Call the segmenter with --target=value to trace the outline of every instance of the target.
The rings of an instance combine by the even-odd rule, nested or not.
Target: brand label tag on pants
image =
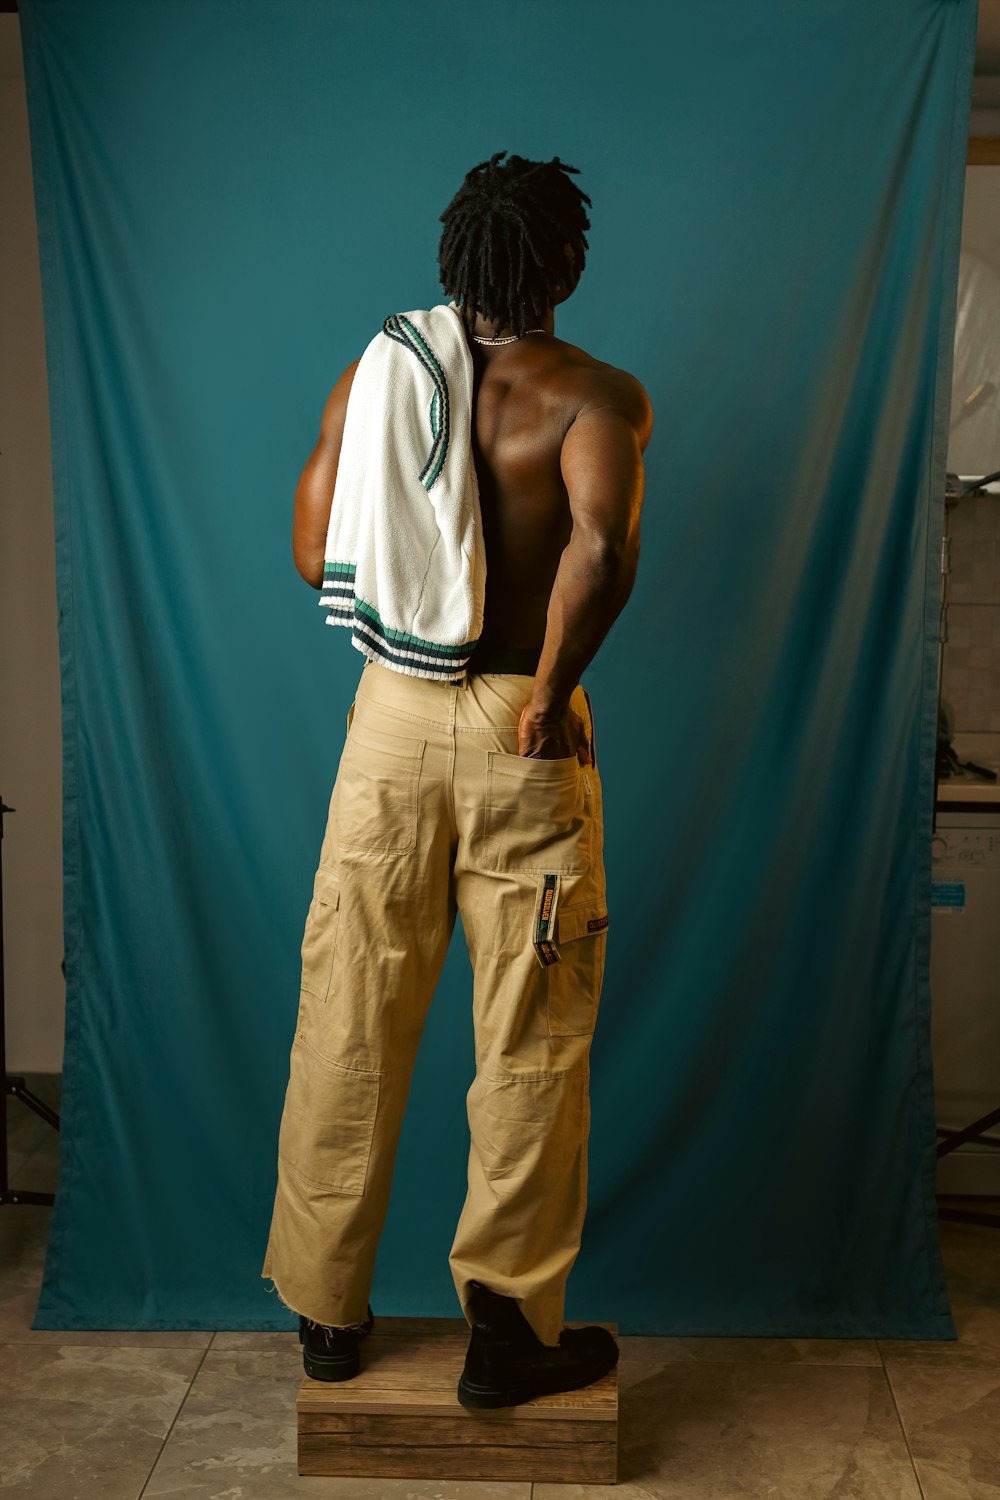
[[[546,967],[561,960],[561,956],[554,939],[556,914],[561,877],[558,873],[545,873],[541,879],[534,915],[534,947],[537,958],[542,967]]]

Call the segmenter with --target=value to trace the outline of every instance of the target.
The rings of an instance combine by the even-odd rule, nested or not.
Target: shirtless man
[[[342,831],[333,805],[302,952],[309,980],[300,1004],[310,1039],[297,1036],[286,1114],[289,1132],[264,1276],[279,1272],[296,1303],[359,1313],[385,1208],[402,1104],[420,1028],[450,937],[456,892],[476,973],[477,1078],[470,1091],[470,1190],[449,1259],[473,1335],[457,1398],[466,1407],[511,1405],[599,1380],[617,1361],[617,1345],[606,1327],[560,1328],[557,1317],[565,1275],[576,1252],[585,1204],[588,1055],[603,971],[606,912],[600,794],[590,702],[579,680],[631,593],[638,563],[644,451],[652,430],[651,403],[639,380],[554,335],[554,307],[569,298],[582,275],[588,220],[564,164],[531,162],[501,153],[471,172],[445,214],[439,261],[442,283],[463,319],[474,369],[472,432],[487,564],[484,622],[464,680],[468,698],[423,679],[366,668],[367,756],[383,756],[379,790],[359,793],[391,825],[420,746],[422,837],[390,863],[343,862],[333,851]],[[355,360],[336,382],[295,494],[293,554],[299,574],[317,590],[322,588],[325,544]],[[351,1379],[359,1370],[358,1341],[374,1326],[371,1305],[362,1323],[322,1322],[299,1313],[306,1372],[322,1380]],[[480,797],[502,847],[508,825],[519,843],[508,865],[482,861]],[[381,1079],[371,1153],[359,1125],[374,1107],[367,1082]],[[457,863],[437,811],[462,814]],[[374,987],[364,963],[373,933],[385,946]],[[416,711],[385,717],[384,696],[389,692]],[[563,762],[563,766],[503,768],[504,758]],[[361,766],[342,762],[349,798]],[[517,1085],[527,1079],[532,1109],[519,1109]],[[438,693],[453,715],[434,729]],[[356,993],[369,1008],[355,1025]]]
[[[530,318],[531,334],[493,347],[469,338],[474,368],[473,451],[478,480],[487,565],[484,623],[477,651],[488,646],[541,649],[532,698],[519,720],[519,753],[542,758],[566,757],[584,744],[584,725],[568,706],[569,696],[630,596],[638,565],[644,474],[642,455],[652,434],[653,416],[648,393],[635,377],[554,336],[554,307],[567,299],[579,283],[573,244],[566,242],[567,280],[542,315]],[[303,470],[296,493],[292,552],[298,572],[318,590],[322,587],[324,550],[349,394],[358,359],[346,368],[326,401],[319,440]],[[476,309],[473,336],[508,338],[513,329],[492,323]]]

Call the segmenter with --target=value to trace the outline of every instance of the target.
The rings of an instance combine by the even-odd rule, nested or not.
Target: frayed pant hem
[[[314,1327],[325,1327],[335,1329],[339,1331],[350,1331],[365,1332],[367,1327],[367,1319],[363,1322],[355,1322],[342,1325],[327,1323],[313,1318],[302,1309],[289,1303],[282,1293],[274,1278],[265,1273],[261,1273],[263,1278],[270,1280],[271,1284],[268,1290],[273,1292],[281,1303],[292,1312],[303,1318]]]

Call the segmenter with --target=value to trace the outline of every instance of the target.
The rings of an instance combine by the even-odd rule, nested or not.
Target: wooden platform
[[[465,1319],[377,1318],[372,1332],[360,1342],[362,1369],[351,1381],[323,1382],[305,1375],[296,1401],[299,1475],[416,1478],[518,1480],[614,1484],[617,1480],[618,1367],[597,1382],[575,1391],[542,1396],[522,1405],[483,1411],[466,1410],[457,1399],[456,1386],[464,1365],[471,1330]],[[617,1323],[602,1324],[617,1336]]]

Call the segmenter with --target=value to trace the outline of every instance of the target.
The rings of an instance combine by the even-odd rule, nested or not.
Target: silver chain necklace
[[[474,340],[481,343],[490,344],[505,344],[517,340],[525,335],[518,336],[516,335],[501,337],[491,337],[471,335]],[[525,330],[525,334],[533,332],[549,332],[548,328],[535,328]]]

